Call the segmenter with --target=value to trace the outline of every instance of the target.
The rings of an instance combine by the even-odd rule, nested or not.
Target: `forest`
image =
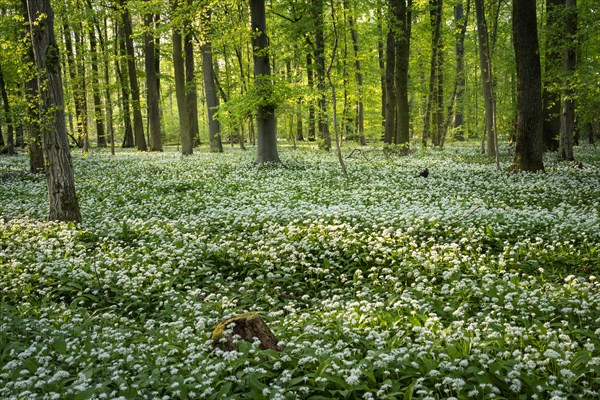
[[[0,399],[591,399],[600,396],[600,151],[600,4],[589,0],[0,0]]]

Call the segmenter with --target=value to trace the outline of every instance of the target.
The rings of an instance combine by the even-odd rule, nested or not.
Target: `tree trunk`
[[[94,110],[94,117],[96,124],[97,143],[98,147],[106,147],[106,138],[104,126],[104,122],[100,92],[100,82],[98,62],[98,56],[97,41],[93,26],[89,28],[89,35],[91,59],[92,79]]]
[[[384,129],[384,133],[383,137],[385,144],[386,135],[385,137],[386,115],[386,101],[387,97],[386,88],[386,73],[384,53],[383,32],[382,24],[381,20],[382,20],[381,10],[378,10],[378,18],[377,25],[378,29],[377,42],[378,59],[380,74],[381,100],[381,114],[382,128]]]
[[[87,125],[87,108],[83,103],[85,92],[82,86],[81,77],[80,73],[77,69],[77,64],[75,60],[75,56],[71,34],[71,29],[69,25],[64,22],[63,29],[64,41],[72,93],[75,107],[75,112],[77,131],[76,143],[78,147],[84,148],[85,137],[88,126]]]
[[[576,64],[576,47],[577,25],[577,15],[576,0],[566,0],[565,13],[565,47],[563,51],[562,68],[564,76],[563,91],[561,102],[561,116],[560,120],[561,124],[559,154],[559,158],[563,160],[574,161],[573,151],[575,122],[575,104],[572,78]]]
[[[515,157],[513,163],[513,168],[517,170],[530,171],[539,171],[544,169],[543,160],[543,148],[542,127],[543,123],[541,89],[541,72],[536,17],[536,3],[529,0],[513,0],[512,9],[512,25],[517,75],[517,124]]]
[[[483,0],[475,0],[477,27],[481,73],[484,101],[487,139],[487,142],[485,154],[489,157],[494,157],[496,154],[496,135],[494,123],[495,117],[495,99],[491,57],[487,25],[485,17],[484,4]]]
[[[28,18],[31,33],[33,50],[37,69],[40,73],[39,93],[41,102],[40,110],[42,133],[42,146],[45,160],[49,205],[48,220],[81,222],[81,216],[75,190],[74,177],[64,115],[64,103],[62,81],[58,48],[54,33],[54,17],[49,0],[27,0]]]
[[[105,36],[101,33],[99,25],[98,28],[100,46],[102,50],[104,63],[104,75],[105,87],[104,94],[106,110],[106,121],[107,135],[110,141],[111,147],[111,154],[115,156],[115,148],[114,127],[111,92],[110,87],[109,62],[109,55],[108,50],[106,47],[104,38],[108,38],[108,29],[107,18],[104,18],[103,31]]]
[[[392,144],[395,132],[396,120],[396,116],[395,107],[397,103],[396,96],[397,91],[395,85],[396,85],[395,76],[396,66],[395,68],[396,58],[396,43],[395,34],[393,28],[394,24],[393,23],[394,17],[391,11],[390,16],[389,28],[386,39],[386,57],[385,80],[385,91],[386,95],[385,112],[384,143],[388,144]],[[393,10],[395,0],[390,0],[390,10]]]
[[[188,107],[190,134],[192,138],[193,144],[198,144],[200,140],[199,139],[198,105],[197,84],[196,86],[195,72],[194,51],[191,31],[186,29],[184,37],[185,70],[186,84],[186,95]],[[190,5],[192,0],[187,0]]]
[[[363,78],[359,54],[358,35],[354,22],[354,15],[349,15],[348,19],[353,47],[355,62],[355,76],[357,87],[357,98],[356,121],[358,140],[361,145],[366,145],[364,119],[363,86]]]
[[[137,78],[137,72],[132,34],[132,26],[130,14],[125,0],[120,0],[126,52],[127,56],[127,64],[131,93],[131,100],[133,108],[134,137],[136,146],[139,151],[147,151],[147,146],[144,131],[143,120],[141,111],[140,94],[139,86]]]
[[[185,74],[185,70],[182,45],[182,36],[179,27],[173,27],[172,39],[173,51],[173,65],[175,80],[177,104],[178,108],[181,147],[183,155],[191,155],[193,152],[193,143],[189,125],[189,114],[186,89]]]
[[[396,144],[408,146],[410,138],[409,103],[408,98],[408,75],[411,26],[411,13],[412,1],[400,0],[394,0],[394,6],[393,10],[397,36],[395,42],[396,46],[395,53],[396,60],[395,65],[395,78],[397,95],[396,100],[396,117],[395,132],[393,141]]]
[[[259,92],[263,95],[257,110],[258,141],[256,163],[275,162],[280,162],[277,149],[277,131],[275,113],[275,105],[271,99],[273,91],[268,49],[269,47],[266,26],[265,4],[264,0],[249,0],[251,19],[251,26],[254,33],[252,36],[252,45],[253,51],[255,84],[258,88]]]
[[[122,112],[124,127],[124,136],[122,146],[124,148],[133,148],[135,145],[134,140],[133,129],[131,123],[131,114],[130,95],[129,80],[127,75],[127,71],[119,60],[126,56],[125,44],[123,30],[119,28],[118,35],[118,57],[115,61],[115,68],[120,82],[122,98],[121,97]]]
[[[560,86],[559,77],[561,66],[561,53],[559,43],[563,35],[563,24],[561,24],[561,14],[565,0],[546,0],[546,12],[545,31],[546,39],[544,63],[543,92],[543,137],[544,149],[547,151],[557,151],[559,146],[559,142],[558,138],[561,130],[561,120],[560,116],[561,110],[560,94],[556,88]]]
[[[309,100],[308,109],[308,141],[316,141],[315,113],[315,109],[314,102],[311,97]],[[312,54],[309,52],[306,57],[307,71],[307,83],[310,93],[314,93],[314,66]]]
[[[205,36],[201,47],[203,79],[206,103],[209,133],[209,143],[211,152],[223,152],[221,129],[220,122],[215,117],[216,111],[220,104],[217,94],[217,90],[215,82],[215,73],[213,63],[213,56],[212,43],[210,33],[211,12],[208,9],[203,19],[205,27],[204,26]]]
[[[33,174],[44,173],[44,158],[42,150],[42,145],[40,113],[40,105],[38,81],[37,76],[33,73],[25,83],[26,110],[27,112],[28,148],[30,164],[30,172]],[[27,56],[25,62],[36,66],[35,59],[32,46],[30,32],[24,39],[27,46]],[[22,4],[24,20],[28,22],[29,18],[26,1],[22,0]],[[0,140],[2,139],[0,133]]]
[[[436,146],[440,146],[444,120],[444,100],[443,91],[444,87],[443,82],[443,44],[441,31],[443,7],[442,0],[433,0],[429,3],[435,4],[434,11],[434,22],[433,51],[435,51],[435,71],[434,102],[433,117],[435,124],[435,135],[433,139],[433,144]]]
[[[14,130],[12,118],[11,113],[11,109],[6,88],[6,86],[2,69],[0,67],[0,92],[2,99],[3,103],[4,115],[7,127],[7,139],[3,153],[11,155],[15,153],[14,148]]]
[[[317,77],[318,99],[318,128],[323,140],[323,149],[327,151],[331,150],[331,139],[327,117],[328,109],[326,93],[325,72],[325,41],[324,37],[323,6],[323,0],[314,0],[312,3],[312,13],[315,24],[315,57]]]
[[[146,84],[147,98],[147,104],[148,122],[150,134],[150,151],[163,151],[162,142],[161,124],[160,119],[160,101],[156,65],[157,67],[156,58],[155,39],[151,32],[154,32],[154,24],[155,18],[153,13],[147,13],[144,17],[144,24],[146,29],[144,35]]]
[[[464,49],[464,44],[466,32],[469,10],[470,12],[470,0],[467,3],[466,16],[463,10],[463,3],[459,3],[454,6],[454,14],[456,29],[455,39],[456,59],[456,64],[455,68],[456,74],[456,83],[455,81],[456,92],[454,114],[454,138],[461,140],[465,139],[464,118],[464,94],[465,90]]]

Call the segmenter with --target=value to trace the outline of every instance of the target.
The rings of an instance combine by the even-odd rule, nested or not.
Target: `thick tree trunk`
[[[433,0],[429,3],[435,4],[433,17],[435,22],[434,26],[433,47],[433,51],[435,51],[435,75],[434,98],[433,102],[434,106],[432,118],[435,122],[435,135],[433,138],[433,143],[435,146],[439,146],[441,142],[444,119],[444,100],[443,69],[443,45],[441,28],[442,24],[443,3],[442,0]]]
[[[42,133],[42,146],[45,160],[49,205],[48,220],[81,222],[81,216],[75,190],[74,177],[64,115],[64,100],[58,47],[54,34],[54,17],[49,0],[27,0],[28,18],[32,39],[32,43],[36,66],[40,74],[41,83],[39,85],[41,105],[40,109]]]
[[[125,0],[120,0],[126,52],[127,54],[127,64],[131,93],[131,99],[133,110],[134,136],[136,148],[140,151],[147,151],[147,146],[144,131],[143,120],[141,111],[140,94],[139,86],[137,78],[137,72],[132,34],[132,26],[131,17]]]
[[[536,17],[536,3],[529,0],[513,0],[512,9],[512,18],[513,40],[515,52],[517,76],[517,124],[515,157],[513,163],[513,168],[517,170],[530,171],[539,171],[544,169],[543,160],[543,149],[542,126],[543,122],[542,109],[541,82],[541,72]]]
[[[144,16],[144,23],[146,30],[144,35],[146,84],[148,121],[150,136],[150,151],[163,151],[160,117],[160,101],[156,65],[157,67],[156,58],[155,39],[151,32],[154,30],[154,14],[149,13]]]
[[[185,74],[185,70],[182,45],[182,36],[179,27],[174,27],[172,35],[173,55],[173,63],[176,91],[177,104],[178,108],[181,147],[183,155],[191,155],[193,152],[193,143],[189,125],[189,114],[186,89]]]
[[[271,69],[269,59],[269,47],[266,26],[265,4],[264,0],[249,0],[251,19],[251,25],[253,33],[252,38],[255,84],[259,89],[263,96],[257,110],[258,142],[256,163],[275,162],[280,162],[277,149],[277,131],[275,113],[275,105],[271,100],[272,92]]]
[[[325,57],[324,20],[323,19],[324,8],[323,0],[314,0],[312,3],[312,15],[315,22],[315,59],[317,76],[318,100],[318,128],[323,140],[323,149],[327,151],[331,150],[331,139],[327,115],[328,111],[328,107],[326,94]]]
[[[577,15],[576,0],[566,0],[565,13],[565,47],[563,51],[562,68],[564,76],[563,91],[561,102],[561,115],[560,119],[561,125],[560,136],[559,159],[573,161],[574,157],[573,153],[575,122],[575,106],[574,93],[571,80],[576,64],[576,46],[577,24]]]
[[[484,4],[483,0],[475,0],[478,38],[481,74],[485,109],[485,117],[487,138],[487,142],[485,154],[489,157],[494,157],[496,154],[496,136],[494,120],[495,120],[495,99],[491,57],[488,32],[484,9]]]
[[[96,125],[97,143],[98,147],[106,147],[106,138],[104,126],[104,119],[102,109],[102,105],[100,93],[100,82],[98,62],[97,40],[93,27],[89,27],[89,35],[91,59],[92,79],[93,98],[94,106],[94,117]]]
[[[0,93],[3,101],[4,117],[6,122],[7,128],[7,140],[3,152],[10,155],[14,154],[14,130],[12,118],[11,113],[11,109],[9,101],[3,72],[0,67]]]
[[[211,152],[223,152],[220,122],[215,117],[216,109],[220,104],[217,94],[217,90],[215,82],[215,75],[213,63],[213,58],[212,43],[208,31],[208,25],[210,22],[210,15],[207,15],[205,19],[206,29],[205,27],[206,36],[201,47],[203,79],[206,103],[209,134],[209,143]]]
[[[411,14],[410,10],[412,1],[400,0],[394,0],[394,5],[393,12],[396,25],[396,38],[395,42],[396,46],[395,53],[396,58],[395,67],[395,79],[397,95],[396,101],[396,118],[395,131],[393,140],[395,144],[408,145],[410,138],[409,103],[408,98],[408,76],[411,28]]]
[[[543,141],[545,151],[557,151],[559,146],[559,137],[561,126],[561,120],[560,115],[561,111],[560,94],[556,88],[560,86],[559,77],[561,66],[561,56],[560,47],[558,43],[563,35],[563,24],[560,23],[562,18],[560,14],[563,10],[564,0],[546,0],[546,12],[545,31],[546,39],[544,63],[543,92]]]

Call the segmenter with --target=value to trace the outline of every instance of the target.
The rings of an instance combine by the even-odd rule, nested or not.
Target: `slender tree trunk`
[[[192,34],[190,30],[186,29],[184,37],[185,70],[186,84],[186,94],[188,106],[190,133],[194,144],[199,144],[199,133],[197,89],[195,74],[195,66],[193,42]],[[190,5],[192,0],[188,0]]]
[[[349,15],[348,20],[353,46],[355,62],[355,76],[357,87],[357,98],[356,121],[359,143],[362,145],[366,145],[365,134],[364,114],[363,91],[363,78],[359,54],[358,35],[355,25],[353,15]]]
[[[258,107],[257,114],[258,137],[256,162],[260,164],[267,162],[280,162],[277,149],[275,106],[270,99],[273,88],[272,89],[271,73],[268,48],[269,48],[266,25],[265,4],[264,0],[249,0],[251,20],[251,26],[254,33],[252,36],[252,45],[253,51],[255,84],[264,97]]]
[[[13,122],[11,114],[11,109],[9,101],[3,72],[0,67],[0,91],[3,103],[4,115],[7,126],[7,140],[5,146],[4,153],[11,155],[15,153],[14,148],[14,129]]]
[[[560,94],[556,88],[560,86],[559,79],[561,67],[561,56],[560,46],[556,43],[560,42],[564,34],[561,14],[565,0],[546,0],[546,10],[545,33],[546,39],[544,63],[543,90],[543,135],[544,149],[547,151],[557,151],[559,146],[559,142],[558,138],[561,130],[561,117],[560,119],[561,107]]]
[[[135,145],[134,141],[133,128],[131,122],[131,115],[130,94],[129,81],[126,68],[123,67],[123,63],[118,60],[119,59],[123,59],[126,55],[123,30],[119,29],[118,34],[118,59],[115,60],[115,68],[120,82],[122,98],[121,100],[122,106],[122,112],[124,127],[124,136],[122,146],[124,148],[133,148]]]
[[[386,57],[385,80],[385,92],[386,94],[385,111],[384,144],[392,144],[394,138],[396,122],[396,113],[395,107],[397,103],[396,96],[397,91],[395,77],[396,65],[396,44],[395,33],[393,27],[395,26],[393,13],[390,13],[389,20],[389,28],[386,39]],[[390,0],[389,6],[391,11],[394,9],[395,0]]]
[[[313,18],[315,22],[315,57],[317,77],[318,99],[318,127],[323,140],[323,149],[327,151],[331,150],[331,139],[327,117],[328,109],[326,93],[325,74],[325,47],[323,13],[323,0],[314,0],[312,3]]]
[[[385,144],[386,135],[385,137],[386,115],[386,102],[387,96],[386,89],[386,71],[385,64],[384,47],[383,38],[384,34],[382,25],[382,21],[383,17],[379,8],[377,15],[378,16],[377,25],[378,28],[377,43],[378,58],[380,74],[381,98],[381,114],[382,128],[384,129],[384,133],[383,137]]]
[[[563,91],[561,102],[561,116],[560,120],[561,124],[559,154],[559,158],[563,160],[574,161],[573,149],[575,124],[575,107],[574,92],[571,81],[576,65],[576,47],[577,25],[577,11],[576,0],[566,0],[565,13],[565,47],[563,51],[562,68],[564,76]]]
[[[312,141],[316,140],[316,127],[315,110],[314,101],[311,99],[309,99],[308,112],[308,140]],[[306,57],[307,71],[307,83],[310,93],[314,93],[314,66],[312,54],[309,52]]]
[[[40,103],[41,99],[37,98],[39,94],[38,79],[36,72],[34,72],[25,83],[25,95],[26,101],[27,123],[26,127],[28,132],[27,136],[30,165],[30,172],[33,174],[43,173],[45,168],[42,147],[42,143],[40,119]],[[27,48],[27,54],[25,62],[36,66],[31,39],[30,32],[27,32],[24,38],[23,38]],[[25,21],[29,21],[29,18],[26,0],[22,0],[22,11]],[[0,133],[0,141],[3,140]],[[5,145],[1,142],[0,145]]]
[[[487,144],[485,154],[489,157],[494,157],[496,154],[496,144],[495,139],[496,135],[494,123],[495,115],[495,99],[493,78],[491,56],[489,42],[489,38],[485,16],[483,0],[475,0],[478,38],[481,74],[483,91],[485,109],[487,140]]]
[[[216,111],[220,104],[217,94],[217,87],[216,87],[212,44],[209,25],[210,27],[211,16],[210,11],[207,11],[204,19],[205,29],[205,37],[201,46],[202,62],[203,79],[206,103],[209,134],[209,143],[211,152],[223,152],[221,129],[220,123],[215,117]]]
[[[83,36],[79,33],[84,31],[81,22],[76,30],[74,30],[74,34],[76,49],[76,54],[75,59],[77,75],[78,95],[80,100],[80,104],[82,108],[81,113],[81,124],[83,131],[83,146],[82,150],[85,155],[89,152],[89,135],[88,112],[88,107],[86,87],[87,87],[86,72],[85,62],[83,54],[84,53]]]
[[[104,96],[106,111],[106,121],[107,135],[110,141],[111,147],[111,154],[115,156],[114,120],[113,122],[113,106],[110,87],[111,83],[109,72],[109,55],[104,38],[108,38],[108,33],[107,18],[104,18],[103,33],[100,30],[100,26],[97,27],[99,40],[104,62],[104,81],[105,85]]]
[[[172,35],[173,55],[173,64],[175,79],[177,103],[179,116],[180,132],[180,138],[183,155],[191,155],[193,152],[193,147],[192,136],[190,135],[189,118],[189,114],[186,89],[185,74],[185,70],[182,45],[182,36],[179,27],[174,27]]]
[[[454,114],[454,138],[461,140],[465,139],[464,116],[464,97],[466,80],[464,66],[464,44],[468,19],[468,15],[470,10],[470,0],[467,0],[466,15],[463,11],[463,3],[459,3],[454,6],[454,15],[457,32],[455,36],[456,62],[455,71],[456,71],[455,94],[456,92]]]
[[[435,122],[435,135],[432,141],[435,146],[440,146],[444,120],[444,100],[443,91],[444,87],[443,82],[443,44],[441,31],[443,7],[442,0],[431,0],[430,4],[435,4],[433,18],[434,20],[433,51],[435,51],[435,72],[434,70],[435,80],[433,96],[434,97],[433,102],[435,108],[432,110],[433,114],[432,116]]]
[[[539,171],[544,169],[543,160],[543,149],[542,126],[543,122],[542,109],[541,78],[541,71],[536,16],[536,3],[529,0],[513,0],[512,9],[512,25],[517,73],[517,127],[515,156],[512,167],[517,170],[530,171]]]
[[[146,30],[144,34],[146,85],[147,97],[147,104],[148,122],[150,134],[150,151],[163,151],[160,115],[160,101],[157,75],[156,64],[156,58],[155,39],[151,33],[154,29],[154,14],[148,12],[144,17],[144,23]]]
[[[68,67],[72,93],[75,107],[75,112],[77,131],[76,143],[78,147],[84,148],[84,144],[87,127],[87,120],[86,107],[84,107],[83,100],[85,92],[82,87],[80,78],[81,76],[77,68],[71,33],[71,29],[69,25],[65,23],[63,27],[64,42],[65,46],[67,63]]]
[[[106,147],[106,138],[104,126],[104,121],[100,91],[100,82],[98,62],[98,52],[96,35],[94,31],[94,27],[93,26],[89,28],[89,35],[91,59],[92,79],[94,110],[94,117],[96,125],[97,143],[98,147]]]
[[[130,83],[131,95],[131,100],[133,108],[133,118],[135,145],[139,151],[147,151],[147,146],[144,131],[143,120],[141,111],[140,94],[139,86],[137,78],[137,72],[132,34],[132,26],[130,14],[125,0],[120,0],[126,53],[127,55],[127,66]]]
[[[73,170],[64,116],[64,103],[58,46],[54,34],[54,17],[49,0],[26,0],[35,62],[40,75],[41,84],[38,85],[41,103],[40,111],[42,135],[42,147],[45,161],[49,204],[48,219],[52,220],[80,222],[81,216],[75,190]]]

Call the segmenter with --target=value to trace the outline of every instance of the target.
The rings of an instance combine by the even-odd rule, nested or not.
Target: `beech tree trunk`
[[[477,27],[482,84],[484,100],[486,129],[487,137],[485,154],[489,157],[494,157],[496,154],[495,112],[495,98],[490,45],[483,0],[475,0],[476,17],[477,21]]]
[[[561,130],[561,104],[560,93],[556,88],[560,86],[561,54],[559,43],[564,34],[563,27],[561,23],[561,14],[565,0],[546,0],[546,12],[545,31],[546,39],[544,63],[543,90],[543,141],[545,151],[557,151],[559,146],[559,142],[558,138]]]
[[[560,134],[559,159],[573,161],[574,157],[573,151],[575,123],[575,106],[574,93],[571,80],[576,64],[576,53],[577,15],[576,0],[566,0],[565,13],[565,47],[563,51],[562,68],[564,76],[563,93],[561,101],[561,116],[560,120],[561,124]]]
[[[92,79],[94,110],[94,117],[96,124],[97,143],[98,147],[106,147],[106,138],[104,126],[104,121],[100,91],[100,85],[98,49],[96,35],[94,31],[94,27],[93,26],[89,28],[89,35],[91,59]]]
[[[308,113],[308,141],[316,141],[315,112],[315,108],[313,100],[309,98]],[[313,58],[311,52],[308,52],[306,58],[307,80],[307,84],[310,92],[312,93],[314,90],[314,65]]]
[[[269,58],[269,47],[266,26],[265,4],[264,0],[249,0],[251,18],[253,55],[255,84],[263,96],[257,110],[257,124],[258,130],[257,153],[256,163],[275,162],[280,162],[277,149],[277,132],[275,112],[275,105],[271,99],[272,93],[271,68]]]
[[[313,0],[312,5],[312,15],[315,22],[315,57],[317,77],[318,99],[318,128],[323,140],[323,149],[327,151],[331,150],[331,138],[327,116],[328,109],[326,93],[325,49],[325,44],[323,23],[324,25],[323,17],[324,9],[323,0]]]
[[[515,156],[512,167],[517,170],[528,171],[539,171],[544,169],[543,160],[543,149],[542,126],[543,122],[542,109],[541,78],[541,71],[536,16],[536,3],[529,0],[513,0],[512,9],[512,19],[513,41],[515,52],[517,76],[517,124]]]
[[[393,10],[396,34],[395,45],[395,84],[397,92],[395,110],[396,114],[396,120],[393,140],[395,144],[408,145],[410,138],[409,104],[408,97],[408,76],[411,28],[411,14],[410,9],[412,5],[412,0],[394,0],[394,6]]]
[[[155,17],[153,13],[147,13],[144,17],[144,23],[146,30],[144,35],[146,83],[147,101],[148,122],[150,134],[150,151],[163,151],[160,117],[160,104],[159,89],[156,66],[157,66],[156,57],[155,39],[151,32],[153,31],[155,23]]]
[[[48,220],[81,222],[81,216],[75,190],[73,170],[65,123],[63,90],[58,46],[54,34],[54,16],[49,0],[26,0],[28,16],[36,67],[40,74],[39,79],[40,110],[42,137],[42,148],[44,154],[49,203]]]
[[[144,131],[143,120],[141,111],[140,94],[139,86],[137,78],[137,72],[132,34],[132,26],[131,17],[125,0],[120,0],[126,53],[127,55],[127,66],[130,84],[131,94],[131,99],[133,110],[133,120],[135,144],[139,151],[147,151],[147,146]]]
[[[366,145],[364,120],[365,118],[364,114],[363,91],[363,78],[359,53],[358,34],[355,25],[353,15],[349,15],[348,19],[352,42],[355,61],[355,76],[357,87],[356,123],[358,136],[358,140],[361,145]]]
[[[396,44],[395,34],[393,29],[389,29],[386,39],[386,55],[385,78],[385,88],[386,98],[385,105],[384,138],[384,143],[388,144],[392,144],[395,132],[396,120],[396,114],[395,110],[396,100],[396,84],[395,80]],[[394,2],[396,0],[390,0],[390,9],[393,10]],[[392,22],[394,17],[392,12],[390,18],[390,26],[393,26]]]
[[[470,5],[470,0],[468,0],[467,5],[466,16],[463,10],[463,3],[459,3],[454,6],[454,14],[456,29],[455,39],[456,61],[455,72],[456,70],[456,80],[455,85],[456,89],[454,115],[454,137],[461,140],[465,138],[464,119],[464,103],[465,81],[464,58],[464,43]]]
[[[186,82],[186,96],[188,105],[188,109],[190,133],[194,145],[199,143],[198,100],[195,73],[194,50],[191,31],[187,28],[184,35],[185,72]],[[190,5],[192,0],[188,0]]]
[[[209,133],[209,144],[211,152],[223,152],[220,122],[215,118],[216,110],[220,103],[215,82],[215,74],[213,60],[212,42],[210,37],[209,26],[211,18],[210,11],[207,11],[204,19],[205,27],[205,36],[201,48],[204,89],[206,102]]]
[[[11,114],[11,109],[9,101],[3,72],[0,67],[0,92],[3,104],[4,114],[5,121],[7,126],[7,140],[5,146],[4,153],[12,155],[15,151],[14,150],[14,128],[12,119]]]
[[[174,27],[172,35],[173,57],[173,63],[176,91],[177,104],[179,119],[181,150],[183,155],[191,155],[193,152],[193,144],[192,137],[190,133],[189,118],[189,114],[186,89],[185,74],[185,70],[182,45],[182,36],[179,27]]]
[[[117,48],[119,57],[115,59],[115,67],[119,79],[121,90],[121,104],[124,129],[124,136],[122,144],[122,148],[131,148],[135,146],[134,140],[133,129],[131,122],[131,115],[130,92],[128,74],[127,70],[123,67],[123,63],[119,61],[119,58],[126,57],[125,43],[123,30],[119,28],[118,35],[118,44]]]
[[[87,122],[87,100],[84,105],[85,95],[85,91],[82,85],[81,78],[82,76],[77,68],[77,64],[75,60],[75,55],[70,26],[66,22],[63,25],[63,32],[66,55],[67,62],[71,87],[75,108],[76,123],[77,131],[76,142],[77,146],[83,148],[88,127]]]

